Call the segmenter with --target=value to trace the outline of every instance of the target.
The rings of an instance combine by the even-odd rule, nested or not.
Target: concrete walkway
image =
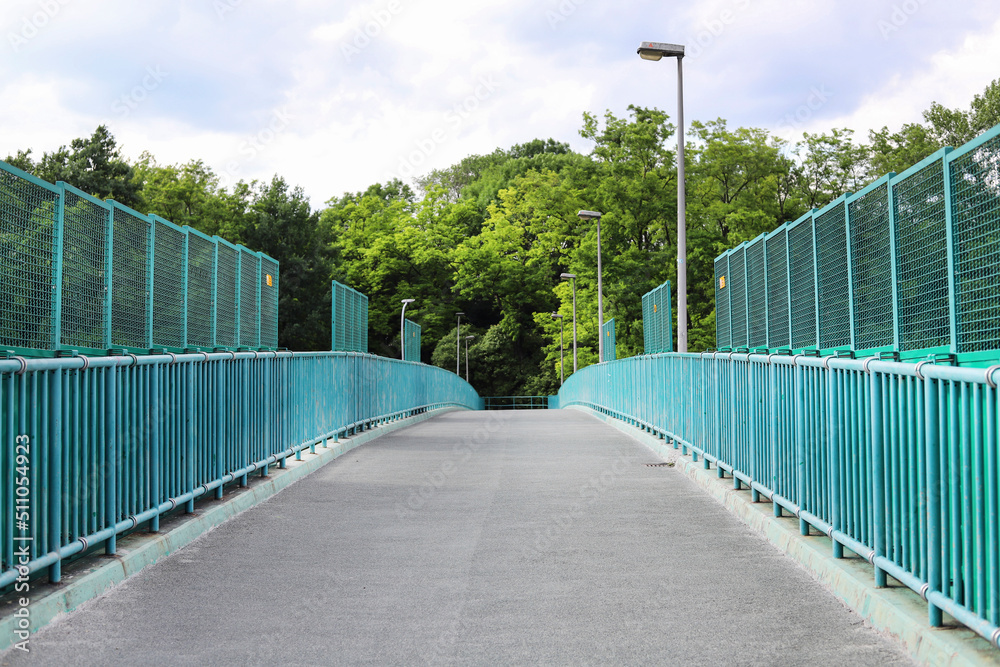
[[[454,412],[380,438],[338,459],[255,508],[244,513],[33,636],[30,655],[8,652],[2,665],[435,664],[911,665],[897,646],[879,636],[806,573],[671,467],[646,467],[656,459],[645,447],[591,416],[575,411]]]

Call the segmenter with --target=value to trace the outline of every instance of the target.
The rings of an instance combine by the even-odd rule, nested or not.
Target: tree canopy
[[[584,113],[579,134],[592,145],[586,155],[555,139],[537,139],[484,155],[470,155],[449,168],[434,170],[410,184],[395,180],[331,198],[321,210],[313,210],[303,191],[277,175],[269,182],[242,182],[223,188],[218,175],[200,160],[161,166],[149,152],[129,163],[106,126],[35,160],[30,147],[5,158],[8,163],[52,182],[63,180],[90,193],[265,252],[280,261],[279,345],[296,350],[330,350],[330,281],[338,280],[369,296],[369,351],[398,358],[400,299],[415,298],[406,314],[422,326],[422,360],[451,370],[456,366],[456,312],[464,312],[461,336],[475,335],[469,346],[470,379],[481,395],[544,394],[558,391],[560,329],[564,328],[566,373],[572,372],[573,290],[560,274],[575,273],[578,355],[581,368],[597,361],[597,226],[576,216],[578,209],[600,209],[605,319],[616,318],[618,357],[643,352],[641,295],[676,276],[677,198],[676,127],[661,109],[628,106],[626,115]],[[723,118],[692,123],[686,138],[689,350],[696,351],[715,346],[714,263],[716,255],[892,171],[900,172],[945,145],[959,146],[1000,122],[1000,78],[973,99],[968,109],[950,109],[935,103],[915,122],[870,132],[866,144],[858,141],[849,127],[804,136],[793,145],[759,128],[731,128]]]

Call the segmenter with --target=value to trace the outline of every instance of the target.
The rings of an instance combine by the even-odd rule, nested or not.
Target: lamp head
[[[678,45],[666,43],[652,42],[644,41],[636,51],[644,60],[658,61],[665,56],[683,58],[685,49],[684,45]]]
[[[574,279],[577,277],[576,274],[566,273],[561,273],[560,276],[561,279]]]
[[[602,216],[601,212],[585,210],[580,210],[577,215],[582,219],[586,220],[597,219],[599,220]]]
[[[411,299],[413,298],[409,299],[402,299],[400,303],[407,304],[415,302],[415,299]]]
[[[561,319],[563,316],[561,314],[554,312],[550,314],[553,319]]]

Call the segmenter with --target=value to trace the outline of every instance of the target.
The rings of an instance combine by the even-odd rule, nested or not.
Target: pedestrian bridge
[[[868,621],[900,637],[912,655],[930,664],[955,654],[996,663],[998,579],[996,371],[885,361],[735,354],[651,355],[591,366],[570,377],[559,394],[560,410],[483,412],[476,392],[455,374],[434,367],[351,353],[228,352],[115,357],[0,360],[3,586],[36,596],[19,617],[19,594],[5,598],[4,640],[29,642],[33,656],[13,648],[4,662],[203,662],[378,663],[451,662],[772,664],[808,658],[813,663],[907,664],[905,651],[866,628],[825,588],[712,499],[712,494],[810,567],[843,601],[855,602]],[[143,538],[171,556],[52,628],[35,633],[50,617],[38,605],[42,595],[56,595],[63,610],[100,591],[98,570],[106,561],[126,573]],[[181,550],[208,516],[253,506],[299,470],[317,472]],[[924,604],[923,626],[885,618]]]

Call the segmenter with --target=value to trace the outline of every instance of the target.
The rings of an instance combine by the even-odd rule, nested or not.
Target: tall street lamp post
[[[573,364],[574,362],[573,373],[577,372],[577,334],[576,311],[576,295],[575,282],[576,274],[562,273],[560,276],[561,279],[567,279],[571,280],[573,295]]]
[[[458,320],[456,336],[456,374],[460,376],[461,374],[460,370],[461,352],[460,326],[461,318],[465,312],[457,312],[457,322]]]
[[[665,57],[677,57],[678,115],[678,155],[677,159],[678,169],[677,247],[678,259],[677,295],[678,307],[678,352],[687,353],[687,306],[686,222],[685,169],[685,154],[683,100],[683,75],[682,62],[685,50],[683,45],[653,42],[641,42],[637,52],[645,60],[658,61]]]
[[[554,312],[550,314],[553,319],[559,319],[561,327],[560,340],[560,384],[561,386],[564,382],[564,323],[563,316],[558,313]]]
[[[603,337],[601,334],[601,328],[603,324],[602,272],[601,255],[600,226],[600,221],[602,216],[602,212],[582,210],[577,213],[581,219],[586,220],[596,219],[597,223],[597,270],[598,292],[598,321],[599,362],[604,362],[603,347]]]
[[[416,299],[404,299],[400,302],[403,304],[401,314],[401,359],[405,361],[405,346],[406,342],[405,335],[405,311],[408,304],[413,303]]]
[[[467,335],[465,338],[466,343],[465,346],[465,361],[466,371],[465,378],[468,383],[469,380],[469,370],[468,351],[468,347],[469,341],[475,338],[475,335]]]

